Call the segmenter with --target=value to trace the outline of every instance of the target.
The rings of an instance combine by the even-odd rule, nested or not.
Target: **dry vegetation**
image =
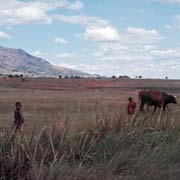
[[[180,109],[179,105],[169,107],[170,111],[164,115],[160,110],[153,115],[151,111],[144,114],[137,112],[132,121],[126,117],[126,106],[128,96],[132,96],[137,100],[138,89],[143,85],[148,88],[156,88],[157,84],[161,88],[165,90],[170,91],[177,95],[177,99],[180,103],[179,89],[180,81],[171,81],[159,83],[155,81],[138,81],[110,80],[106,82],[103,80],[49,80],[42,79],[32,80],[24,83],[17,80],[9,80],[0,82],[0,110],[1,114],[0,119],[0,125],[1,129],[0,138],[0,179],[7,180],[15,179],[19,180],[60,180],[58,179],[70,180],[74,179],[81,180],[110,180],[114,179],[121,180],[165,180],[180,179],[180,157],[179,153],[180,149],[180,123],[179,121]],[[25,123],[24,133],[21,135],[13,135],[12,128],[14,104],[19,99],[23,104]]]

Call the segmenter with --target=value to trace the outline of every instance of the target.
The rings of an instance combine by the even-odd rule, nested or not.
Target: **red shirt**
[[[134,115],[136,108],[136,103],[132,101],[133,102],[129,102],[127,108],[127,114],[130,115]]]

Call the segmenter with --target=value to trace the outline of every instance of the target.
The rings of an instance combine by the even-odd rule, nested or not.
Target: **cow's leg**
[[[158,105],[154,105],[154,114],[156,112],[157,106]]]
[[[164,104],[163,107],[163,111],[166,112],[166,108],[168,108],[166,104]]]
[[[149,111],[149,109],[150,105],[148,103],[147,105],[147,111]]]
[[[143,112],[144,112],[144,102],[141,101],[140,107],[140,111]]]

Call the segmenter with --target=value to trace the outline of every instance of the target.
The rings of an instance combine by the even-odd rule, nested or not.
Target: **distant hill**
[[[76,70],[66,68],[59,66],[55,66],[46,60],[38,57],[33,56],[21,49],[18,49],[8,48],[0,46],[0,73],[3,74],[23,74],[27,76],[35,76],[40,77],[38,76],[45,77],[52,77],[65,76],[69,77],[74,76],[87,77],[91,76],[90,74],[86,73]]]

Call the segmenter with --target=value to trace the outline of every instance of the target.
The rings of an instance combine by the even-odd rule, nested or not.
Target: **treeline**
[[[122,79],[130,79],[130,77],[125,75],[123,76],[116,76],[114,75],[110,77],[102,76],[103,77],[99,76],[95,77],[91,76],[93,77],[88,77],[74,76],[61,76],[60,74],[59,78],[62,79],[60,78],[69,79],[74,79],[87,78],[101,79],[102,78],[108,78],[119,79],[117,78]]]
[[[7,77],[12,78],[23,78],[23,74],[17,75],[19,74],[11,75],[13,74],[9,74],[8,76],[7,74]]]

